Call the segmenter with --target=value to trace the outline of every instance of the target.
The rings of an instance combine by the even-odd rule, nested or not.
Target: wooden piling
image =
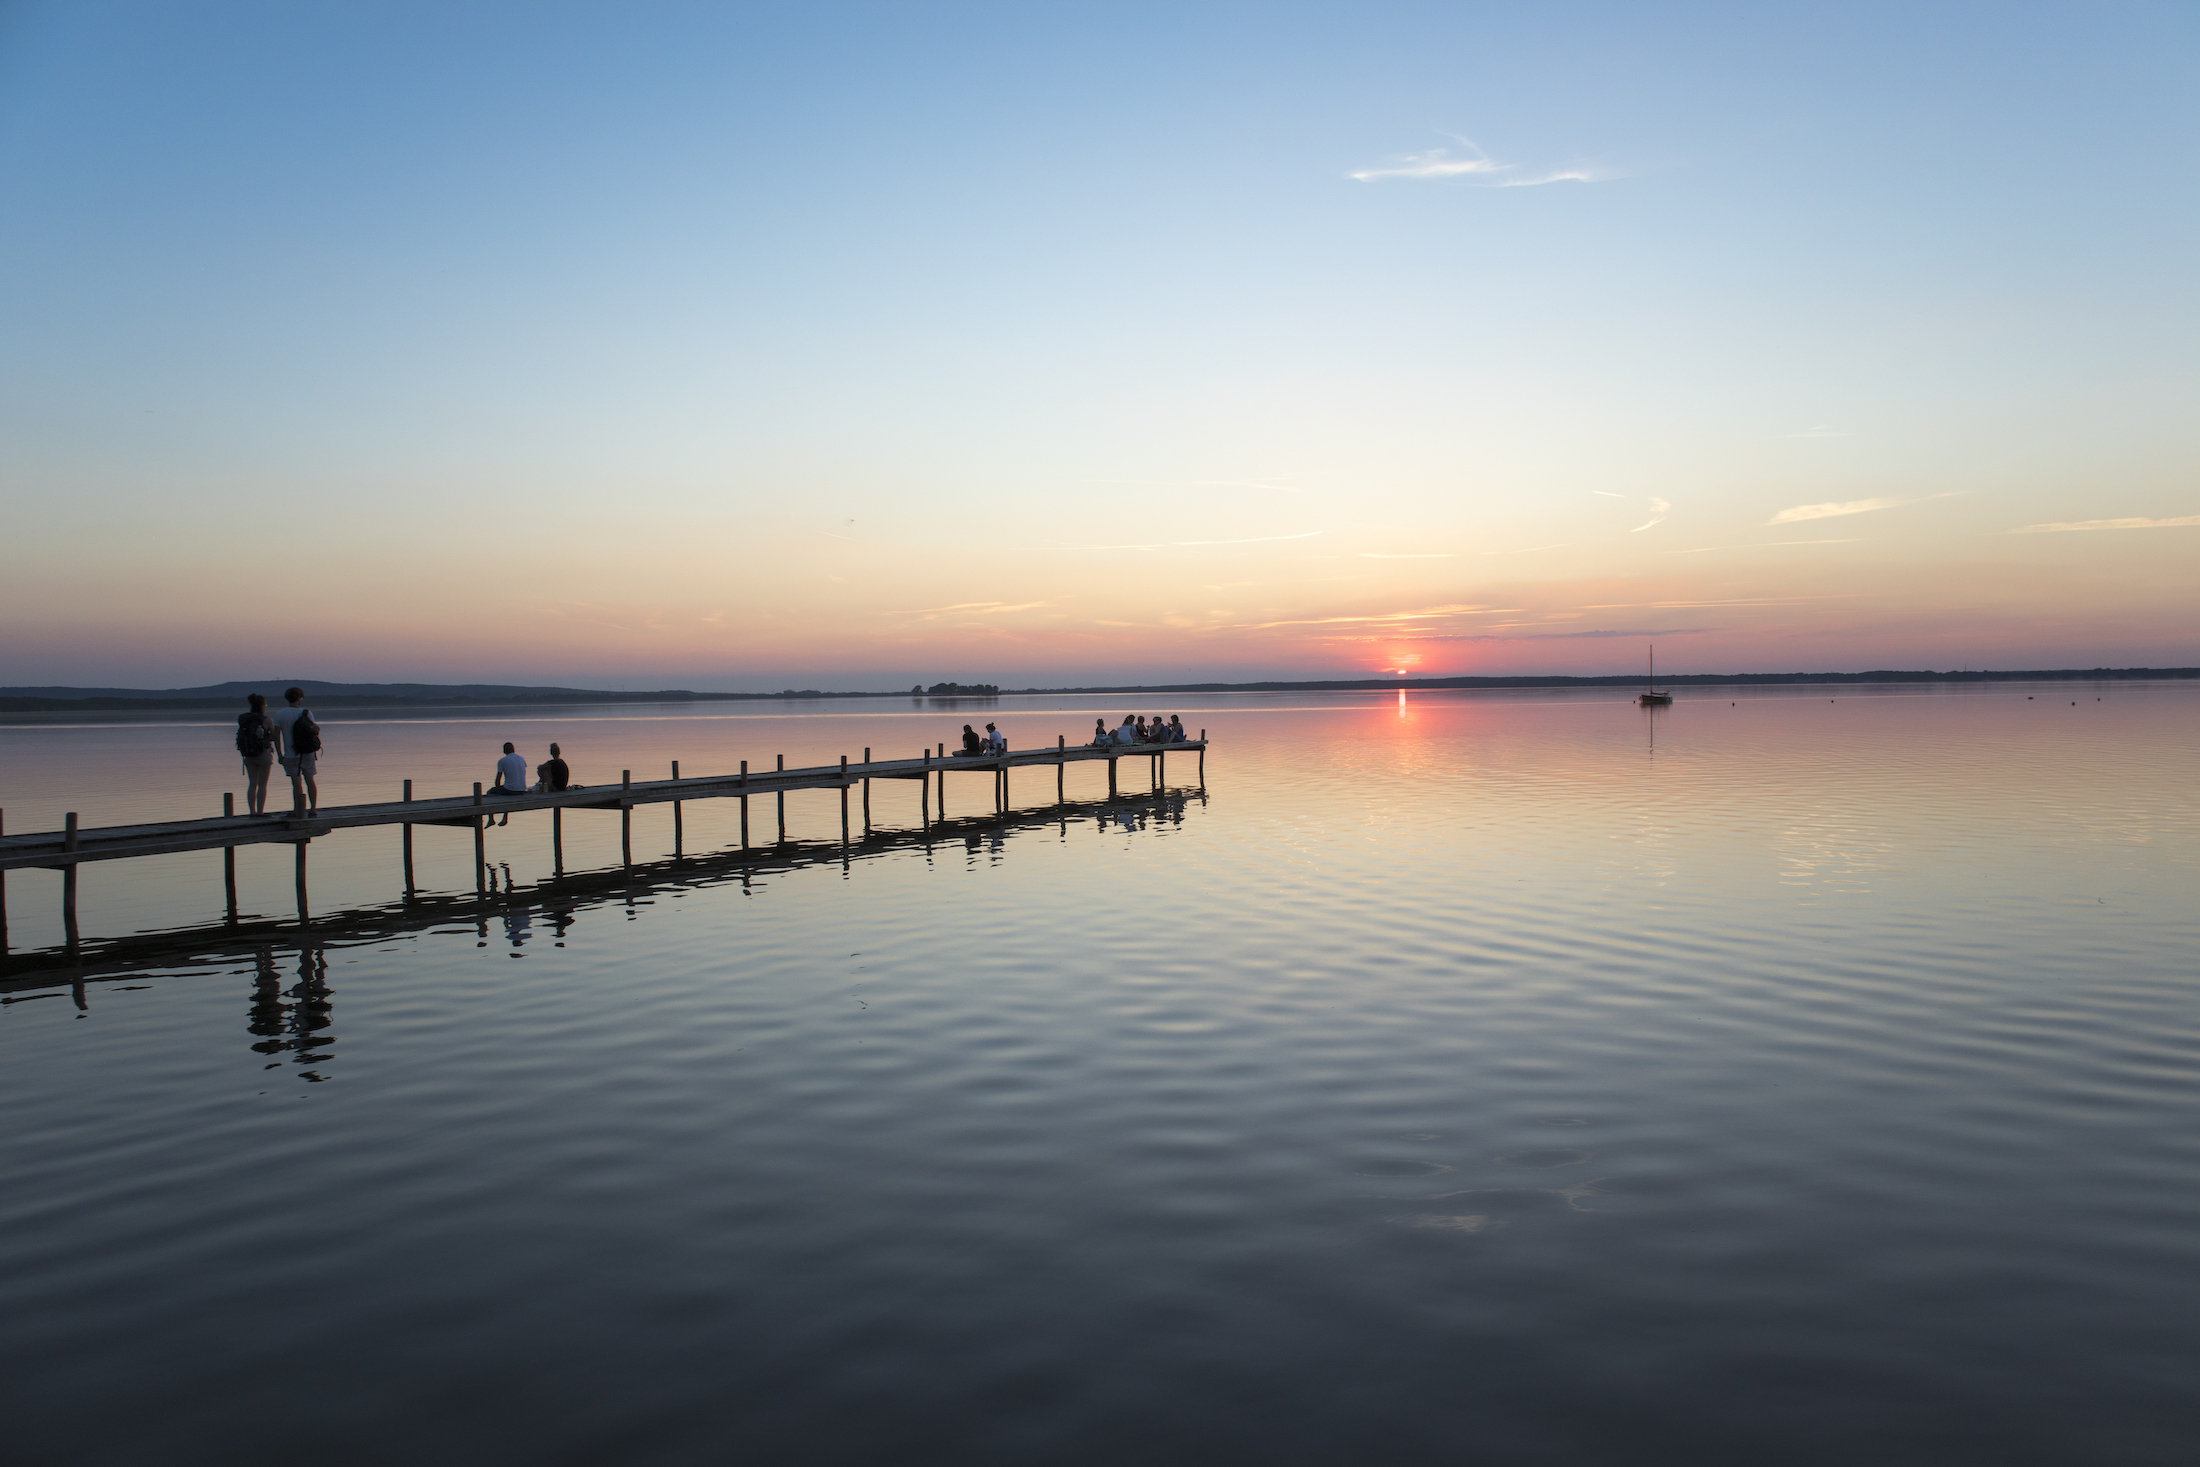
[[[1057,798],[1058,804],[1065,802],[1066,736],[1058,735],[1057,750]]]
[[[238,920],[238,909],[235,860],[235,846],[224,846],[223,853],[226,905],[226,921],[233,926]],[[223,814],[226,819],[234,816],[234,794],[225,792],[223,796]]]
[[[1108,791],[1110,798],[1116,797],[1117,791],[1117,757],[1112,754],[1107,758],[1108,774]]]
[[[5,872],[0,870],[0,955],[4,955],[8,947],[5,892]],[[0,835],[4,835],[4,811],[0,811]],[[225,812],[226,814],[228,797],[225,796]]]
[[[1207,732],[1203,727],[1200,731],[1200,739],[1201,745],[1198,756],[1198,774],[1200,785],[1204,785],[1204,767],[1205,745]]]
[[[412,824],[406,823],[402,827],[403,892],[409,897],[415,890],[413,847],[414,828]],[[402,791],[402,802],[409,803],[413,800],[413,780],[403,780]]]
[[[78,863],[71,862],[64,867],[63,905],[65,945],[73,953],[79,942],[77,911]],[[74,811],[65,813],[64,832],[64,851],[72,853],[76,851],[78,844],[78,815]]]
[[[631,823],[632,807],[622,803],[621,809],[622,831],[622,865],[630,867],[632,863],[631,852]],[[622,791],[631,789],[631,770],[622,770]]]
[[[485,817],[478,813],[473,819],[474,841],[476,864],[476,896],[486,893]],[[478,807],[483,803],[483,785],[476,781],[473,785],[473,804]]]
[[[871,809],[870,805],[871,781],[867,775],[862,782],[862,807],[864,835],[867,840],[871,832]],[[863,763],[867,768],[872,762],[872,749],[867,746],[864,751]]]
[[[928,748],[922,756],[924,766],[920,780],[920,826],[928,827],[930,823],[931,787],[931,753]]]
[[[301,928],[310,927],[307,873],[307,849],[309,842],[302,839],[295,843],[295,889],[298,917]]]
[[[785,792],[782,790],[776,793],[777,823],[777,841],[782,844],[786,841],[785,822]],[[781,753],[777,758],[777,769],[782,773],[785,768],[785,756]]]
[[[673,854],[677,857],[683,854],[683,822],[682,801],[672,801],[673,809],[675,842]],[[679,761],[671,761],[671,778],[676,783],[680,780]]]
[[[750,844],[749,831],[749,796],[744,792],[739,796],[740,818],[740,845],[743,850],[748,849]],[[740,764],[740,785],[745,790],[748,774],[748,761],[742,760]]]

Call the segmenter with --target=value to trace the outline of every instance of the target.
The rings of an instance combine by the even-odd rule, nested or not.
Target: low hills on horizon
[[[205,709],[240,705],[251,692],[263,692],[274,702],[288,686],[305,688],[309,701],[328,706],[442,706],[471,704],[654,703],[915,697],[947,699],[1028,694],[1154,695],[1158,694],[1623,687],[1641,686],[1650,681],[1641,674],[1594,676],[1541,675],[1428,678],[1380,678],[1009,688],[986,684],[935,683],[926,688],[846,691],[788,689],[777,692],[701,692],[683,689],[627,691],[478,683],[341,683],[307,679],[228,683],[164,690],[103,687],[43,686],[0,687],[0,713]],[[2094,680],[2167,680],[2200,678],[2200,668],[2096,668],[2039,670],[1881,670],[1853,673],[1801,673],[1679,674],[1657,678],[1660,687],[1902,683],[1970,683]]]

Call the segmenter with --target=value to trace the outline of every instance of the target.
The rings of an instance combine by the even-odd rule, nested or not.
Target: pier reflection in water
[[[9,1442],[28,1460],[231,1460],[275,1439],[338,1461],[872,1461],[1417,1460],[2181,1463],[2190,1452],[2189,1363],[2200,1350],[2200,924],[2200,791],[2188,777],[2191,698],[2137,693],[2097,705],[1889,698],[1640,709],[1555,700],[1435,700],[1219,713],[1213,792],[975,822],[841,852],[831,808],[755,860],[668,855],[618,871],[615,821],[594,873],[556,879],[547,838],[499,830],[493,892],[423,842],[420,901],[390,902],[395,843],[316,843],[314,931],[249,931],[250,913],[288,908],[288,862],[240,860],[240,928],[205,922],[174,946],[13,976],[0,996],[0,1378],[24,1401]],[[219,867],[179,867],[193,914],[219,913]],[[688,812],[686,852],[739,834]],[[144,927],[89,907],[85,940]]]

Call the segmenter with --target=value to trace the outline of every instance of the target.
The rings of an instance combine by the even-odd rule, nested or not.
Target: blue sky
[[[2188,6],[1470,7],[824,8],[20,4],[0,8],[0,484],[9,519],[0,682],[197,682],[279,663],[319,676],[458,676],[741,687],[933,680],[1633,667],[1650,632],[1679,669],[2200,661],[2194,587],[2200,515],[2193,410],[2200,13]],[[312,567],[316,603],[267,627],[239,628],[214,566]]]

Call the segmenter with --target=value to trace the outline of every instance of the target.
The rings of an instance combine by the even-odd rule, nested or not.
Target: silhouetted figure
[[[279,745],[279,732],[266,713],[266,698],[255,692],[248,697],[248,712],[239,716],[236,745],[242,759],[247,788],[247,815],[264,815],[269,781]]]

